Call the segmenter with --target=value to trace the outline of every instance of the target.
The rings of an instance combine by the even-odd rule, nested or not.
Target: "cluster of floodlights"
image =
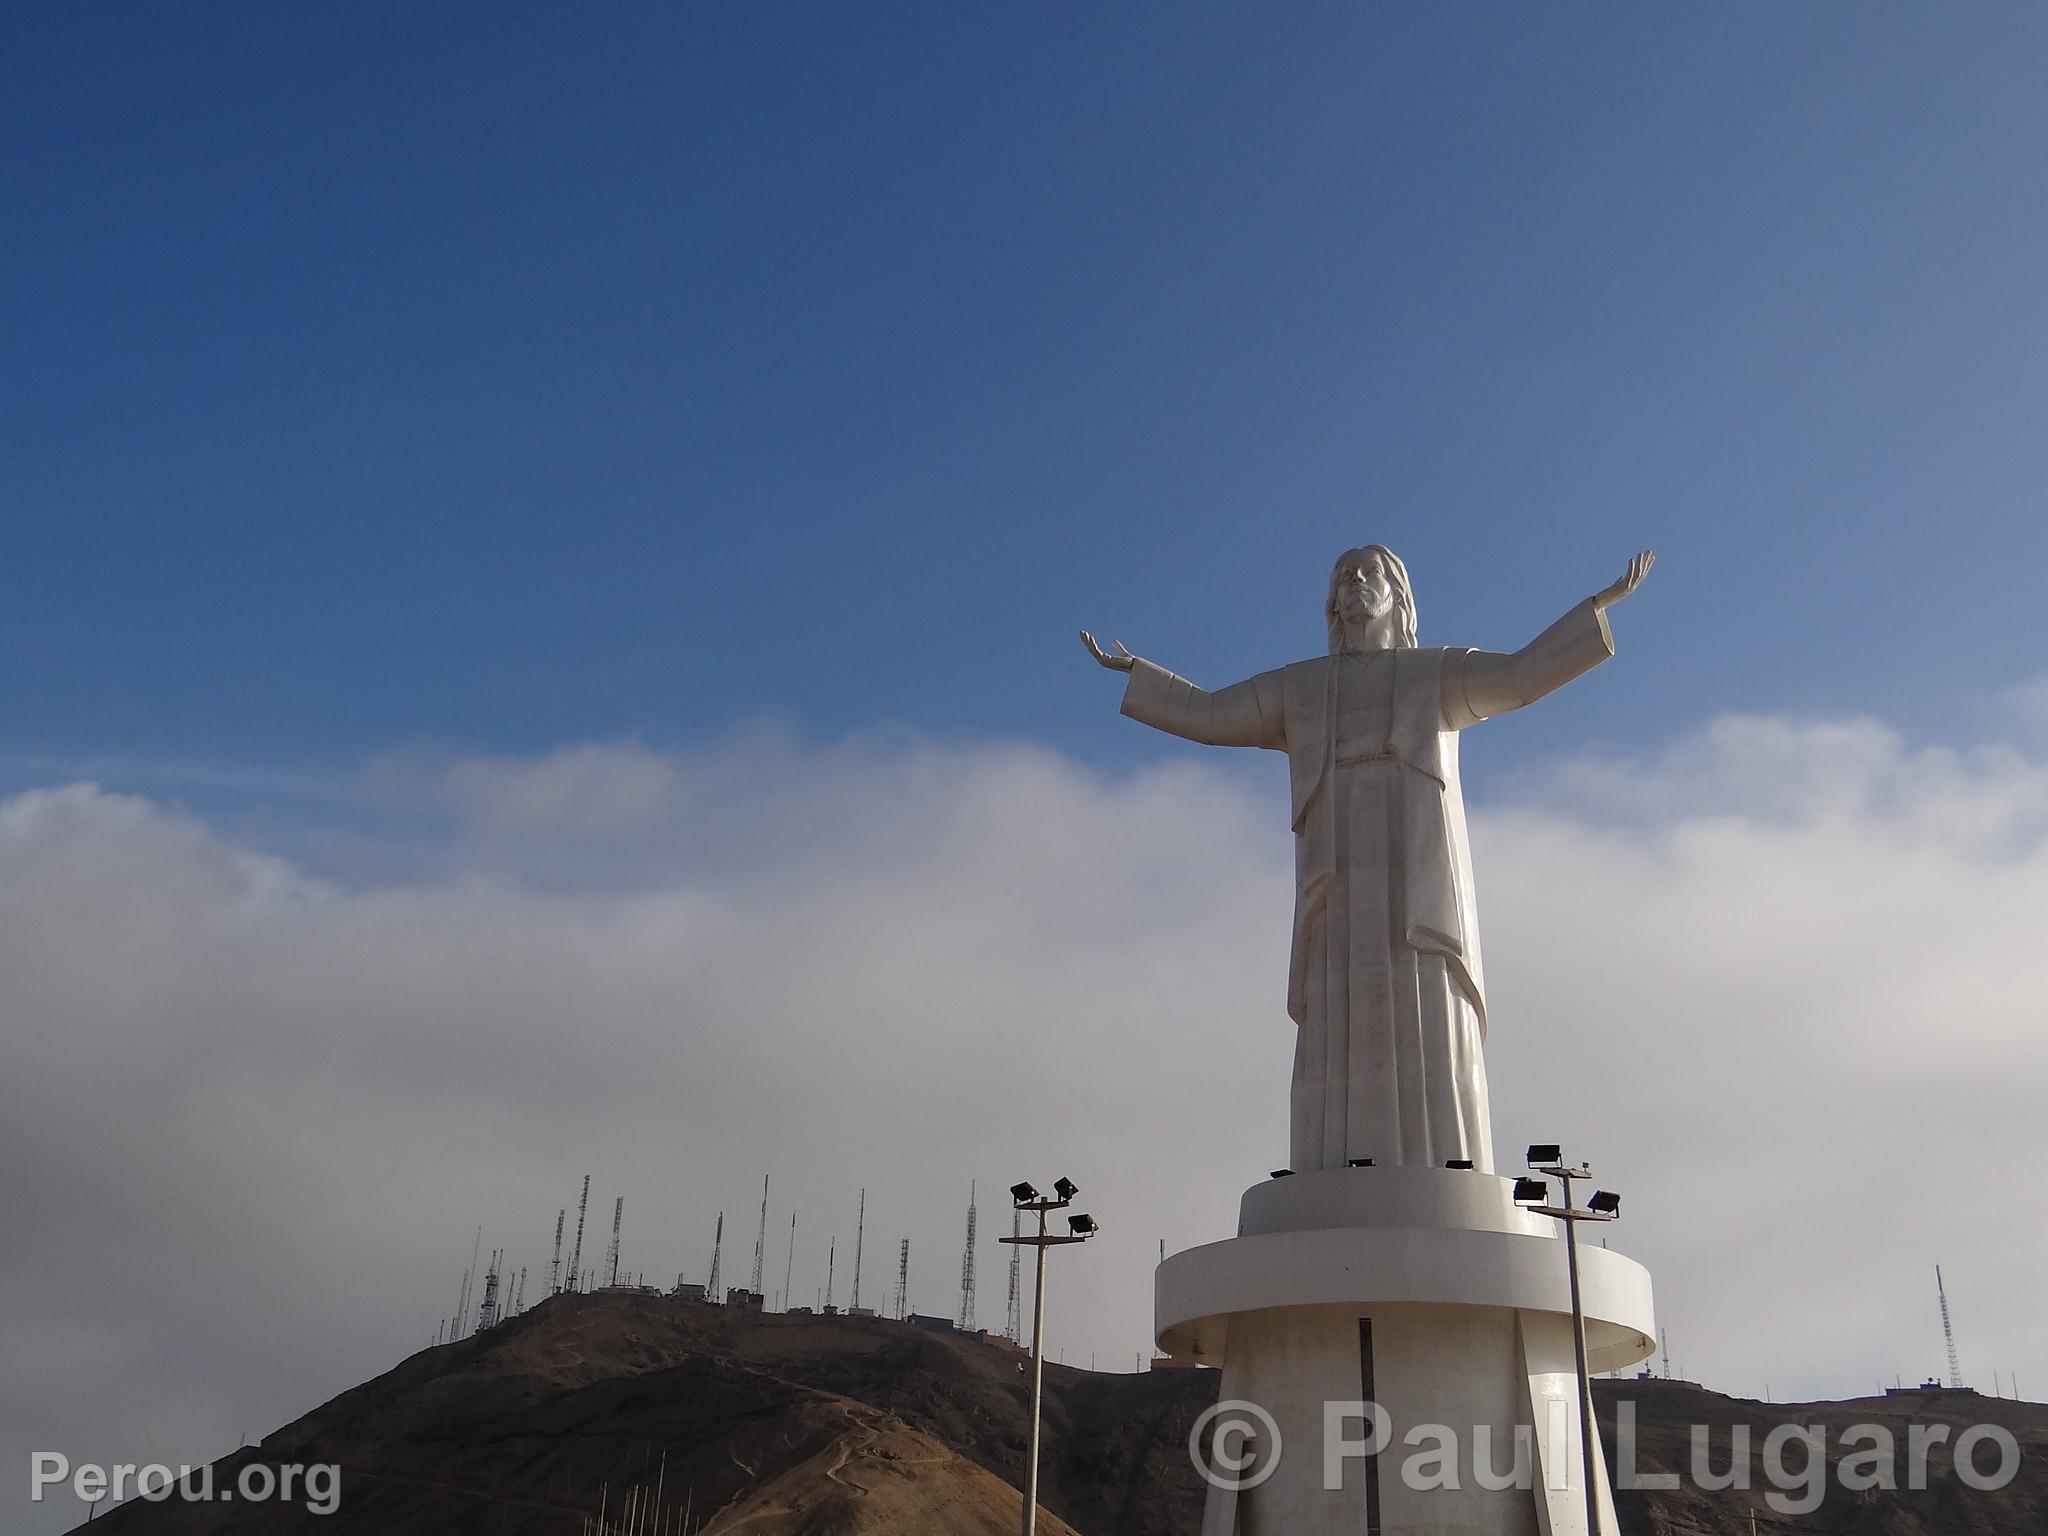
[[[1080,1190],[1070,1179],[1062,1177],[1054,1184],[1055,1198],[1046,1198],[1030,1182],[1021,1182],[1010,1187],[1013,1204],[1017,1209],[1044,1212],[1068,1207]],[[1084,1240],[1101,1230],[1093,1218],[1085,1214],[1076,1214],[1066,1218],[1074,1238]]]
[[[1577,1219],[1613,1220],[1619,1216],[1620,1196],[1612,1192],[1595,1191],[1582,1210],[1573,1206],[1571,1190],[1572,1181],[1591,1177],[1589,1165],[1566,1165],[1559,1144],[1531,1144],[1527,1150],[1527,1164],[1541,1176],[1518,1177],[1514,1182],[1513,1199],[1518,1204],[1542,1207],[1546,1205],[1551,1195],[1548,1179],[1554,1177],[1564,1182],[1565,1198],[1564,1211],[1543,1210],[1543,1214],[1565,1215]]]

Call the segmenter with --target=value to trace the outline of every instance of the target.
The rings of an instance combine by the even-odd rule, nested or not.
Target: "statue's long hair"
[[[1385,546],[1373,545],[1347,550],[1333,565],[1328,584],[1325,607],[1329,652],[1334,655],[1343,649],[1344,627],[1337,607],[1337,589],[1340,573],[1358,564],[1358,557],[1368,554],[1379,554],[1387,571],[1395,605],[1395,646],[1411,648],[1417,646],[1417,616],[1412,587],[1404,563]]]

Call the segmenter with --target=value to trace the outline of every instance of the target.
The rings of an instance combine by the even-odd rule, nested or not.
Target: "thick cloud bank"
[[[308,827],[277,811],[207,822],[163,802],[73,782],[0,801],[0,1158],[4,1158],[0,1427],[11,1506],[31,1448],[114,1462],[211,1458],[421,1347],[453,1307],[476,1229],[543,1293],[556,1211],[594,1174],[583,1267],[602,1267],[615,1195],[626,1196],[622,1270],[703,1280],[720,1209],[727,1283],[750,1274],[763,1173],[772,1173],[764,1284],[811,1302],[837,1237],[835,1299],[849,1300],[857,1192],[868,1190],[861,1301],[887,1305],[903,1236],[918,1309],[955,1311],[968,1180],[982,1182],[979,1322],[1004,1323],[1008,1181],[1072,1174],[1107,1234],[1054,1260],[1053,1344],[1071,1362],[1128,1370],[1148,1344],[1149,1268],[1158,1251],[1228,1235],[1239,1190],[1284,1158],[1290,1028],[1282,1009],[1291,858],[1278,777],[1208,755],[1114,780],[1029,747],[869,743],[814,750],[766,737],[687,757],[598,744],[534,760],[382,761],[360,776],[346,826]],[[2048,903],[2048,767],[2013,751],[1914,751],[1878,724],[1724,719],[1650,761],[1552,764],[1474,818],[1494,1020],[1490,1062],[1502,1164],[1528,1139],[1562,1139],[1628,1197],[1613,1240],[1653,1266],[1678,1368],[1738,1394],[1852,1395],[1941,1365],[1932,1266],[1944,1264],[1971,1381],[2017,1371],[2030,1396],[2048,1379],[2034,1157],[2048,1058],[2032,964]]]

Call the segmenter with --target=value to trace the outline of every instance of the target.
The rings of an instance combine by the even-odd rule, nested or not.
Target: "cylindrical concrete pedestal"
[[[1396,1167],[1318,1171],[1266,1182],[1244,1195],[1239,1237],[1176,1254],[1155,1275],[1155,1335],[1174,1357],[1222,1366],[1221,1399],[1256,1406],[1235,1415],[1254,1428],[1240,1491],[1212,1485],[1202,1536],[1587,1536],[1567,1264],[1560,1223],[1514,1206],[1511,1180],[1471,1171]],[[1650,1357],[1655,1333],[1650,1277],[1641,1266],[1592,1242],[1579,1247],[1590,1369],[1616,1370]],[[1391,1438],[1372,1455],[1370,1403],[1381,1409]],[[1614,1536],[1601,1473],[1602,1536]]]

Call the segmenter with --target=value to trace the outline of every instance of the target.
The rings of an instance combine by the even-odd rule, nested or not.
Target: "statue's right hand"
[[[1113,670],[1130,671],[1136,659],[1119,641],[1112,641],[1113,651],[1104,651],[1090,632],[1081,629],[1080,637],[1095,660],[1102,666]]]

